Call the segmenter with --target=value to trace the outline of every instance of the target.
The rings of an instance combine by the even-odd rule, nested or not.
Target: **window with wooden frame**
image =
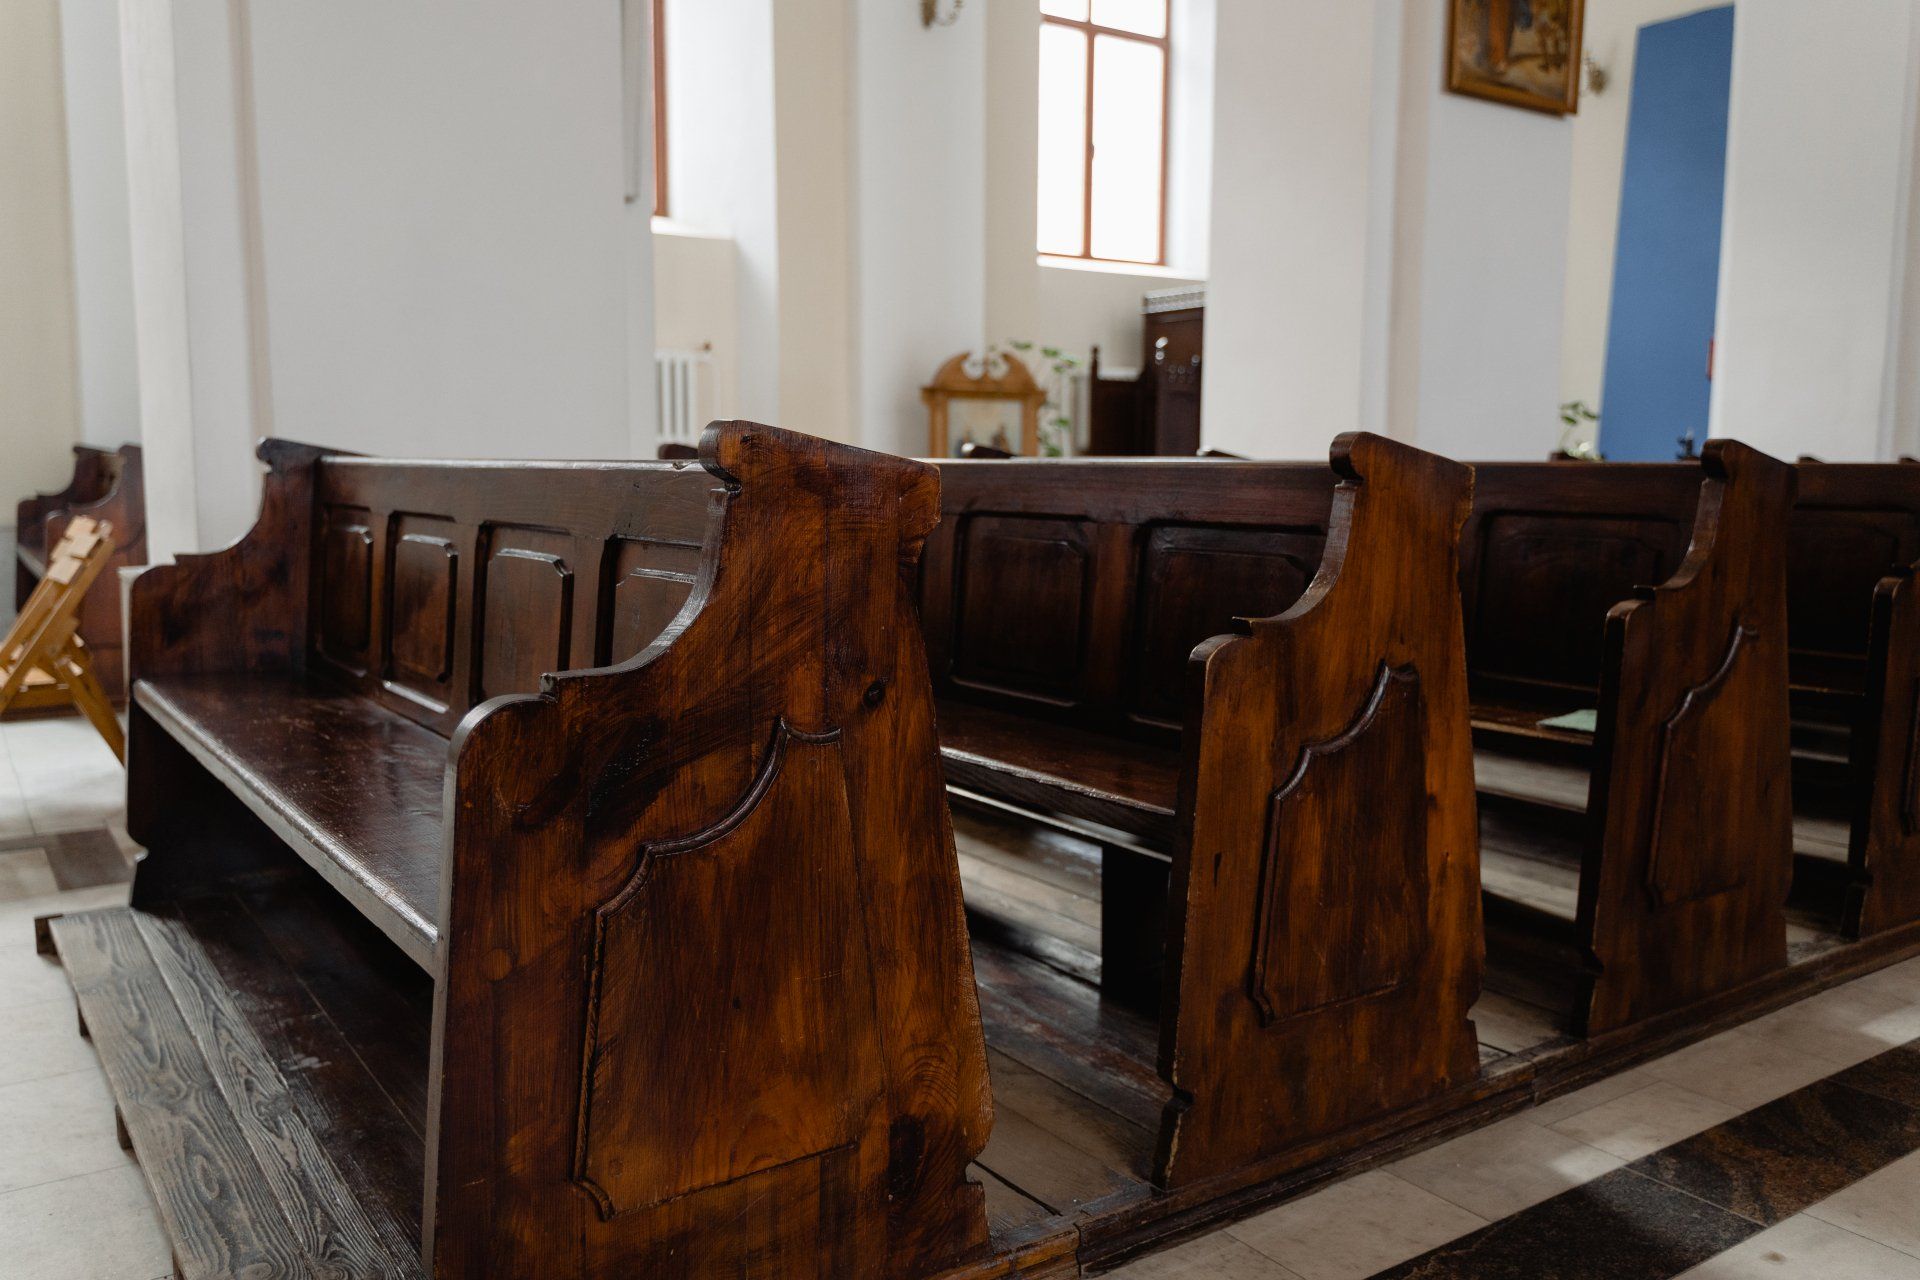
[[[1169,0],[1040,0],[1039,141],[1037,248],[1043,254],[1086,259],[1164,265],[1168,125]]]

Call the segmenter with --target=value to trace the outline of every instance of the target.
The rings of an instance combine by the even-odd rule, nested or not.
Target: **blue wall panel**
[[[1706,376],[1715,320],[1721,242],[1735,10],[1727,6],[1644,27],[1639,32],[1624,170],[1600,431],[1600,447],[1610,460],[1656,460],[1674,457],[1677,439],[1689,430],[1702,442],[1707,433],[1711,388]]]

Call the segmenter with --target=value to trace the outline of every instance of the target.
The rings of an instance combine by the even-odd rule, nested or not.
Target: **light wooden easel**
[[[80,515],[72,520],[59,544],[49,554],[45,576],[22,607],[12,628],[0,644],[0,716],[11,710],[42,709],[71,703],[89,719],[124,765],[125,739],[110,699],[94,671],[90,652],[77,632],[79,607],[114,552],[110,525]]]

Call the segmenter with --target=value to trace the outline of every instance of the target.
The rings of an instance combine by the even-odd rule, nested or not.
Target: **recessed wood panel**
[[[479,676],[474,692],[474,702],[503,694],[537,691],[542,675],[574,667],[571,650],[575,575],[568,560],[574,545],[571,535],[550,531],[493,526],[485,531],[484,575],[475,600],[480,622],[474,629],[477,647],[472,668]]]
[[[324,510],[320,550],[317,640],[322,655],[358,674],[365,672],[369,658],[372,594],[373,538],[370,513],[364,508],[332,506]]]
[[[968,518],[960,536],[960,576],[952,663],[954,679],[1006,692],[1055,701],[1071,701],[1077,693],[1085,643],[1092,569],[1087,522],[1069,519],[982,515]]]
[[[842,753],[836,735],[798,735],[781,726],[762,772],[732,810],[703,831],[640,848],[632,879],[595,914],[587,1043],[584,1055],[576,1177],[608,1218],[835,1151],[859,1140],[869,1106],[884,1093],[874,1029],[878,1022],[859,914],[860,883]],[[690,947],[684,921],[722,919],[731,937],[753,940],[748,946]]]
[[[672,620],[686,601],[694,583],[701,551],[695,546],[621,538],[614,540],[607,552],[608,573],[599,615],[603,621],[598,662],[621,663],[640,653]]]
[[[1817,509],[1796,509],[1790,526],[1787,565],[1790,612],[1790,649],[1797,654],[1841,655],[1864,660],[1868,644],[1873,593],[1879,579],[1898,567],[1920,558],[1920,531],[1908,512]]]
[[[1425,775],[1426,727],[1416,672],[1384,669],[1365,703],[1341,735],[1307,746],[1294,773],[1271,800],[1249,992],[1266,1024],[1391,990],[1415,972],[1415,960],[1424,943],[1428,795],[1419,782]],[[1352,802],[1360,793],[1371,797],[1363,809]]]
[[[1707,680],[1687,689],[1662,726],[1648,869],[1648,889],[1656,906],[1665,907],[1706,899],[1744,886],[1758,853],[1736,837],[1741,825],[1726,807],[1751,803],[1747,788],[1733,785],[1699,786],[1699,779],[1712,777],[1715,760],[1754,758],[1755,751],[1741,749],[1755,729],[1742,714],[1761,697],[1755,687],[1766,675],[1752,654],[1759,633],[1745,626],[1735,629],[1719,667]]]
[[[1481,526],[1475,614],[1470,627],[1469,660],[1474,674],[1579,687],[1597,687],[1606,617],[1613,606],[1628,597],[1636,586],[1656,586],[1672,574],[1684,554],[1687,531],[1669,520],[1543,514],[1493,514]]]
[[[386,664],[388,683],[400,691],[443,706],[448,704],[454,652],[453,639],[458,603],[459,558],[458,529],[447,519],[406,515],[396,517],[389,552]]]
[[[1317,531],[1272,530],[1164,525],[1149,530],[1142,548],[1135,625],[1134,713],[1166,723],[1178,724],[1182,716],[1181,692],[1187,660],[1196,644],[1230,630],[1233,618],[1276,616],[1298,599],[1310,582],[1324,549],[1324,536]]]

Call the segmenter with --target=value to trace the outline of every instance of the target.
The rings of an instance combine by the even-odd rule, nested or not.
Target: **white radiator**
[[[656,351],[655,358],[660,442],[696,445],[709,418],[712,399],[712,356],[710,348],[696,351]]]

